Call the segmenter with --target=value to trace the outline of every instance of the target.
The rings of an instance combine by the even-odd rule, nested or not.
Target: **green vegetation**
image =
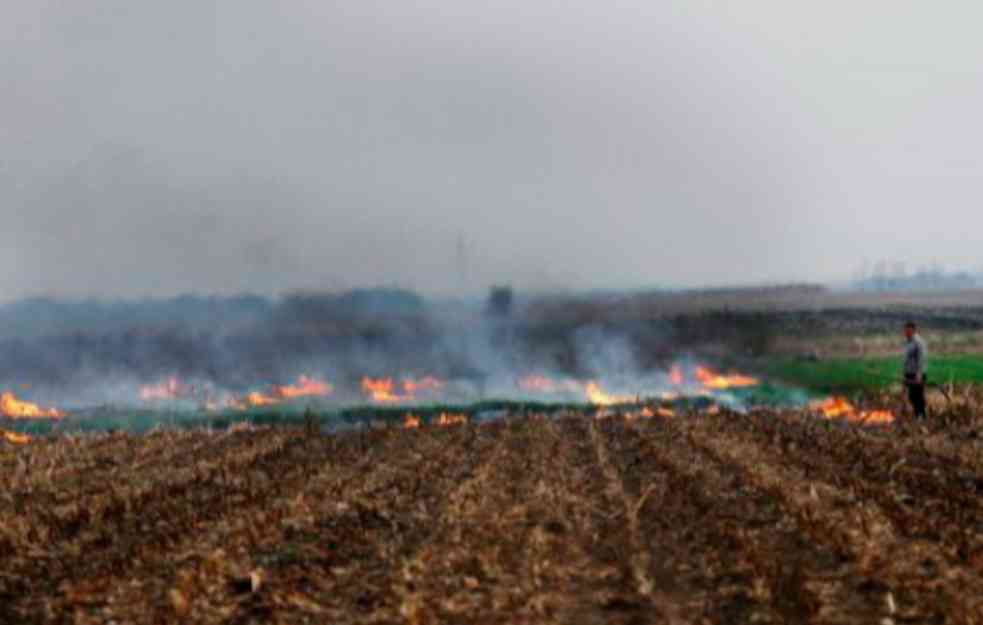
[[[250,423],[254,425],[303,425],[311,429],[341,429],[365,426],[374,423],[401,424],[407,414],[413,414],[426,423],[436,420],[441,413],[463,414],[471,418],[492,418],[506,413],[519,415],[531,413],[553,414],[565,411],[584,411],[592,408],[586,403],[556,403],[527,401],[488,400],[472,403],[389,406],[362,405],[347,407],[307,405],[302,402],[242,411],[203,412],[198,410],[165,411],[119,407],[108,407],[98,411],[70,415],[64,419],[13,420],[0,423],[0,429],[40,436],[55,433],[121,431],[143,434],[158,427],[169,428],[224,428],[240,423]]]
[[[899,356],[864,358],[843,358],[815,361],[787,358],[769,360],[759,369],[762,374],[772,380],[779,380],[817,392],[826,393],[839,392],[874,391],[886,388],[900,381],[901,365]],[[983,383],[983,355],[941,355],[929,357],[928,374],[930,381],[945,383]]]
[[[333,430],[365,427],[374,424],[402,424],[407,416],[412,414],[426,424],[435,422],[442,413],[466,416],[470,419],[487,420],[506,415],[589,413],[599,408],[585,402],[522,401],[499,399],[489,399],[470,403],[432,403],[428,404],[332,406],[297,402],[242,411],[230,410],[212,413],[194,409],[168,411],[121,407],[110,407],[71,415],[61,420],[42,419],[0,422],[0,428],[36,436],[59,433],[122,431],[142,434],[157,428],[212,428],[223,429],[242,422],[259,426],[302,425],[312,431]],[[765,405],[773,407],[794,407],[811,399],[800,390],[766,383],[756,387],[732,389],[713,400],[704,396],[682,397],[668,403],[679,413],[707,408],[715,403],[722,406]],[[642,396],[637,403],[619,404],[618,409],[638,408],[648,403],[648,399]]]

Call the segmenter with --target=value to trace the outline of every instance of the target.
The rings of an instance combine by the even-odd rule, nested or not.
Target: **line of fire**
[[[269,384],[264,388],[236,394],[217,391],[212,384],[188,382],[174,376],[132,390],[136,406],[158,411],[196,411],[201,413],[230,415],[280,407],[302,406],[323,408],[338,404],[406,408],[404,427],[420,427],[423,421],[413,408],[473,400],[468,394],[466,383],[429,376],[361,377],[357,388],[339,388],[328,380],[314,374],[299,376],[292,384]],[[592,411],[596,418],[604,418],[619,410],[630,418],[673,418],[694,410],[715,414],[724,409],[740,413],[754,405],[754,391],[763,384],[757,377],[735,372],[722,373],[703,365],[675,365],[659,376],[652,386],[627,390],[610,390],[601,380],[555,377],[536,372],[516,377],[507,399],[519,403],[524,400],[552,403],[581,404]],[[840,395],[806,401],[804,408],[823,418],[871,425],[892,423],[894,416],[889,410],[862,410]],[[72,415],[70,411],[40,405],[18,397],[10,390],[0,394],[0,419],[13,423],[31,421],[60,421]],[[441,411],[431,422],[443,426],[465,423],[469,418],[464,412],[450,413]],[[12,431],[3,431],[7,442],[23,444],[32,440],[29,435]]]

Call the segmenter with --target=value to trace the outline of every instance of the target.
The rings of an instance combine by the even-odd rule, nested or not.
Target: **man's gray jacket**
[[[912,378],[919,375],[923,376],[925,374],[927,353],[924,341],[916,334],[906,345],[904,365],[904,374],[906,378]]]

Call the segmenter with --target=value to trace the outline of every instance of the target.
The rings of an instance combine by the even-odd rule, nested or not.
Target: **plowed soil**
[[[832,424],[792,412],[662,418],[516,417],[489,423],[413,429],[388,428],[329,435],[288,428],[219,432],[158,432],[144,436],[119,434],[40,440],[18,447],[0,443],[0,622],[21,623],[921,623],[982,623],[983,614],[983,444],[974,435],[906,425],[874,429]]]

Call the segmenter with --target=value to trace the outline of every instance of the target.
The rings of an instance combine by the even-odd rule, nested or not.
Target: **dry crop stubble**
[[[0,545],[8,555],[0,563],[0,619],[22,622],[275,622],[554,622],[561,623],[702,622],[983,622],[983,546],[978,484],[982,482],[978,417],[964,415],[913,426],[903,423],[874,428],[828,423],[798,411],[640,416],[612,411],[604,420],[570,412],[554,419],[520,414],[489,423],[426,424],[323,435],[305,428],[274,428],[244,432],[157,432],[146,436],[116,435],[51,438],[16,447],[0,443],[0,465],[10,468],[1,500]]]

